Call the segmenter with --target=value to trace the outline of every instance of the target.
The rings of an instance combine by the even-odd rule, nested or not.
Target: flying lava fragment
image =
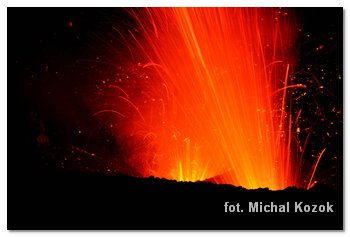
[[[291,79],[298,56],[297,49],[295,45],[298,28],[293,14],[274,8],[145,8],[128,10],[136,24],[124,37],[130,51],[141,63],[142,68],[148,71],[148,79],[140,83],[136,77],[133,83],[140,86],[109,85],[116,91],[115,101],[123,105],[96,113],[113,113],[117,119],[124,121],[124,132],[139,141],[129,159],[131,169],[136,169],[144,177],[152,176],[183,181],[195,181],[204,180],[252,188],[267,187],[271,189],[282,189],[288,186],[302,186],[301,168],[304,144],[298,144],[295,134],[300,133],[299,120],[300,112],[296,115],[292,114],[293,102],[290,92],[295,88],[304,89],[307,85],[293,83]]]

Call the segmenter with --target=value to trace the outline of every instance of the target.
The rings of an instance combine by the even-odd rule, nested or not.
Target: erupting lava
[[[134,137],[138,137],[142,141],[130,159],[142,175],[146,177],[150,175],[183,181],[193,181],[210,179],[214,182],[238,185],[248,188],[267,187],[271,189],[282,189],[288,186],[301,186],[301,165],[303,153],[300,145],[295,140],[294,136],[298,131],[298,117],[292,117],[292,101],[289,91],[305,85],[292,83],[293,66],[297,56],[295,47],[296,29],[293,17],[280,9],[266,8],[147,8],[129,10],[138,26],[128,36],[130,49],[133,54],[144,60],[144,68],[150,71],[151,82],[141,90],[140,94],[147,94],[149,101],[143,101],[142,96],[132,97],[120,87],[115,85],[120,103],[126,103],[129,113],[124,112],[121,106],[113,111],[121,119],[128,120],[124,129]],[[128,116],[132,110],[134,116]]]

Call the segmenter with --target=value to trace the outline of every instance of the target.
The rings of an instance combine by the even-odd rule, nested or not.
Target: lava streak
[[[215,182],[239,185],[248,188],[268,187],[272,189],[280,189],[290,186],[298,186],[300,181],[301,156],[294,142],[293,134],[297,132],[297,120],[292,118],[292,101],[287,90],[305,85],[293,85],[290,80],[296,55],[294,44],[296,27],[291,23],[296,20],[289,14],[279,9],[267,8],[149,8],[147,9],[133,9],[129,11],[137,23],[136,29],[130,32],[129,42],[132,52],[144,61],[144,68],[152,71],[151,76],[156,79],[142,91],[152,98],[153,103],[143,103],[139,100],[130,98],[127,103],[132,104],[135,114],[127,125],[130,131],[144,141],[142,149],[132,156],[142,168],[142,176],[150,175],[183,181],[192,181],[210,179]]]

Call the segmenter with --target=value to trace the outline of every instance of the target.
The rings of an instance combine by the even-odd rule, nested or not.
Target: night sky
[[[125,9],[117,8],[8,8],[8,157],[9,182],[37,173],[67,170],[78,172],[124,173],[137,176],[139,174],[126,171],[122,161],[128,158],[130,144],[118,142],[113,138],[117,135],[108,128],[114,124],[107,124],[92,115],[104,106],[106,98],[100,94],[104,84],[113,82],[117,76],[127,79],[133,72],[133,68],[137,68],[139,60],[135,55],[130,54],[121,35],[129,29],[133,29],[136,25]],[[308,92],[305,96],[302,91],[296,91],[292,98],[299,98],[294,113],[303,108],[303,117],[302,130],[312,129],[312,136],[305,152],[307,158],[305,165],[309,170],[322,148],[327,147],[315,176],[318,181],[338,189],[342,187],[343,153],[343,40],[342,9],[299,8],[294,10],[302,22],[298,36],[299,59],[295,68],[294,83],[308,83]],[[307,134],[300,133],[300,140],[305,141]],[[114,161],[116,156],[119,160],[117,165]]]

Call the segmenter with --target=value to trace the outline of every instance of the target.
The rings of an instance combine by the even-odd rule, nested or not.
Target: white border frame
[[[344,7],[344,47],[345,51],[344,58],[344,138],[344,169],[345,193],[344,197],[345,207],[345,220],[344,218],[345,230],[349,227],[349,204],[345,201],[349,199],[349,175],[345,172],[349,170],[349,161],[347,161],[347,152],[346,148],[350,147],[348,136],[350,127],[348,124],[350,107],[349,108],[348,97],[350,83],[347,82],[346,68],[350,68],[349,61],[349,47],[346,40],[349,39],[349,33],[350,17],[346,14],[349,12],[350,0],[128,0],[68,0],[1,0],[0,5],[0,69],[1,76],[0,83],[0,109],[1,113],[0,120],[0,150],[1,154],[0,165],[0,204],[1,202],[0,210],[1,236],[22,234],[36,236],[50,235],[69,236],[84,235],[92,236],[110,235],[127,236],[131,235],[156,236],[163,235],[163,232],[97,232],[93,231],[87,232],[43,232],[21,232],[23,231],[11,232],[7,231],[7,127],[7,28],[7,7],[115,7],[174,6],[212,6],[223,7],[227,6],[236,7],[244,6],[251,7]],[[274,232],[265,232],[259,233],[250,231],[242,232],[195,232],[167,232],[167,235],[185,236],[230,235],[252,235],[257,233],[260,236],[280,236],[282,233]],[[284,232],[283,235],[299,235],[303,236],[315,235],[319,236],[339,234],[343,235],[345,232],[309,232]]]

